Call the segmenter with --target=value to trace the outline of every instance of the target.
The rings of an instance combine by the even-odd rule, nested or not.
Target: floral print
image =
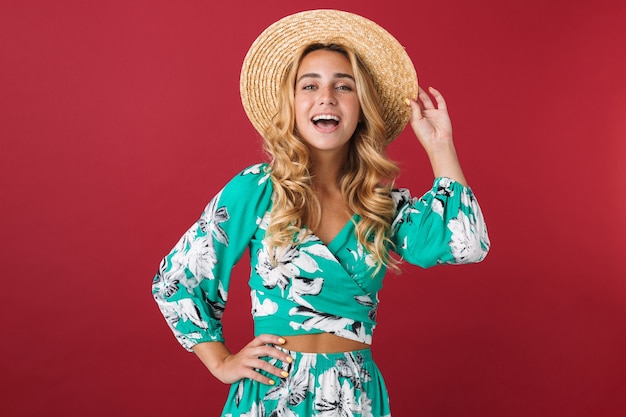
[[[232,386],[222,416],[272,417],[277,416],[304,417],[381,417],[390,416],[387,392],[379,370],[372,359],[370,350],[325,354],[293,352],[280,348],[294,359],[291,364],[282,362],[275,359],[265,358],[268,362],[288,372],[289,377],[277,379],[271,376],[277,383],[273,386],[266,385],[250,380],[241,380]]]
[[[269,333],[285,336],[326,332],[371,345],[385,268],[376,269],[371,256],[356,239],[354,229],[361,217],[355,215],[327,245],[309,231],[302,229],[302,239],[294,239],[293,245],[272,251],[267,246],[265,234],[273,202],[273,187],[267,164],[257,164],[246,169],[236,176],[210,201],[199,219],[182,237],[161,263],[152,285],[153,297],[178,341],[189,351],[197,342],[224,341],[221,320],[227,301],[232,269],[247,249],[251,264],[249,283],[256,334]],[[488,252],[490,244],[482,213],[471,189],[447,178],[436,178],[431,189],[420,198],[413,198],[407,189],[393,190],[391,194],[397,213],[391,225],[390,248],[406,261],[425,268],[444,263],[457,264],[481,261]],[[288,389],[280,384],[269,391],[267,401],[273,401],[273,409],[263,402],[256,402],[237,415],[291,416],[304,400],[314,398],[316,415],[350,416],[381,415],[373,410],[386,402],[367,391],[361,392],[361,384],[382,383],[382,378],[374,378],[373,369],[364,372],[358,358],[343,357],[316,375],[317,382],[312,383],[309,371],[293,374],[286,382]],[[315,368],[314,364],[301,363],[302,369]],[[240,401],[248,395],[244,389],[236,399]],[[350,372],[360,369],[358,374]]]

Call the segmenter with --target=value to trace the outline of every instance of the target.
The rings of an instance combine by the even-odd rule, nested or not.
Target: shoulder
[[[244,189],[264,187],[271,185],[269,164],[265,163],[260,163],[246,167],[235,175],[229,182],[225,188],[232,188],[235,186],[239,188],[243,187]]]
[[[270,174],[269,165],[265,163],[261,163],[249,166],[242,170],[232,177],[219,193],[219,200],[237,201],[239,202],[251,199],[258,199],[271,194],[273,190]]]
[[[247,167],[238,174],[244,176],[246,175],[259,176],[269,176],[270,172],[269,163],[258,163]]]

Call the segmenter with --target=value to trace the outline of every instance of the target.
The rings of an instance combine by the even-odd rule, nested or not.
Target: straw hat
[[[411,60],[402,45],[388,32],[377,24],[359,15],[337,10],[310,10],[290,15],[279,20],[263,31],[251,46],[244,60],[240,77],[240,93],[245,112],[256,129],[264,135],[276,110],[278,93],[281,80],[288,65],[301,47],[314,43],[334,43],[343,45],[354,50],[363,60],[371,74],[382,104],[388,143],[396,138],[404,129],[410,117],[411,108],[405,104],[405,98],[417,98],[418,88],[416,72]]]

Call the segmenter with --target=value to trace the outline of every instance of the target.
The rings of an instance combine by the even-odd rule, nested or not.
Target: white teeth
[[[331,115],[318,115],[312,118],[313,122],[316,122],[322,120],[333,120],[339,122],[339,118],[337,116]]]

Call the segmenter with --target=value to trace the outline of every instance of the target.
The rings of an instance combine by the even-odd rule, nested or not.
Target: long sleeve
[[[233,178],[209,203],[198,220],[181,238],[171,251],[162,261],[152,283],[152,294],[167,322],[181,345],[188,350],[197,343],[209,341],[223,341],[221,318],[226,305],[232,268],[242,256],[261,220],[271,204],[272,184],[266,171],[266,164],[251,166]]]
[[[397,214],[392,226],[392,240],[395,245],[394,251],[408,262],[425,268],[439,264],[459,264],[479,262],[484,259],[490,247],[490,243],[483,215],[471,189],[445,177],[435,178],[432,189],[420,198],[412,198],[407,189],[393,190],[392,196],[397,205]]]

